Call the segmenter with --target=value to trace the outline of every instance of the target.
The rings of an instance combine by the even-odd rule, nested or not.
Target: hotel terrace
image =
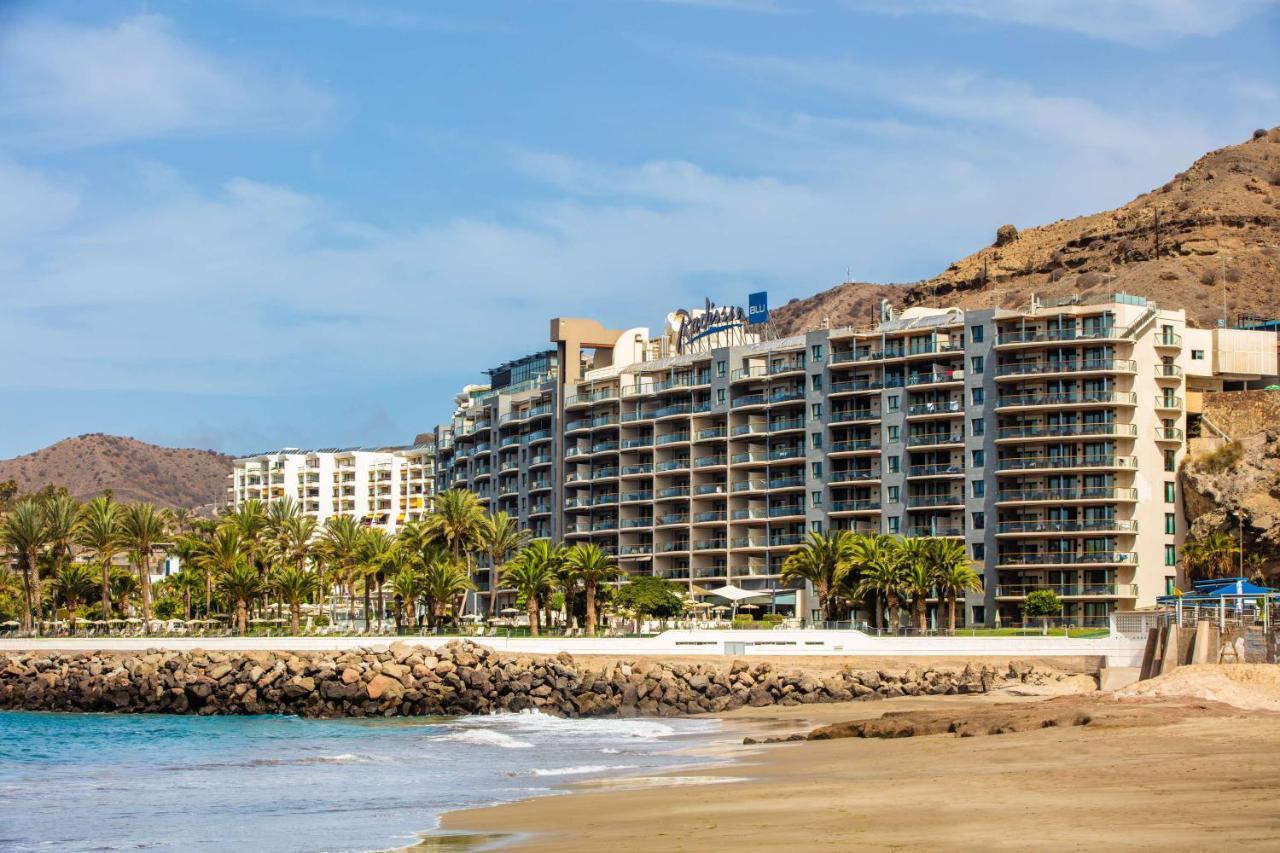
[[[250,499],[268,503],[285,498],[293,499],[305,515],[314,517],[319,527],[333,516],[350,516],[369,526],[378,526],[393,534],[408,521],[418,520],[430,512],[436,479],[434,444],[426,443],[411,447],[302,450],[292,448],[235,458],[228,488],[230,505],[237,508]]]
[[[688,585],[695,594],[726,584],[762,592],[780,609],[811,616],[815,600],[806,590],[783,588],[781,563],[811,529],[947,537],[962,541],[984,578],[984,591],[967,596],[963,616],[968,625],[1020,622],[1020,604],[1032,589],[1054,589],[1077,625],[1105,624],[1109,613],[1153,604],[1177,582],[1185,524],[1177,469],[1199,424],[1203,392],[1246,386],[1277,373],[1274,333],[1186,327],[1184,311],[1161,309],[1142,298],[1117,295],[1100,302],[1032,305],[1026,310],[910,309],[870,329],[834,328],[775,338],[737,312],[738,321],[696,322],[704,312],[676,312],[657,338],[644,329],[610,330],[589,319],[553,319],[550,348],[490,371],[490,382],[463,390],[450,422],[437,428],[438,489],[464,487],[544,538],[598,544],[629,573],[659,575]]]

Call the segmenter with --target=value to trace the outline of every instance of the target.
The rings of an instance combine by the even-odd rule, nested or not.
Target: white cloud
[[[1070,31],[1095,38],[1139,45],[1161,43],[1185,37],[1212,37],[1225,33],[1266,8],[1275,8],[1278,0],[891,0],[845,0],[854,9],[894,15],[937,14],[973,17],[990,21]]]
[[[6,142],[73,147],[160,136],[248,130],[286,132],[316,126],[332,111],[330,97],[296,80],[267,75],[216,57],[183,40],[167,20],[155,15],[139,15],[108,26],[96,27],[35,20],[19,23],[0,39],[6,70],[0,77],[0,117],[8,127],[0,136]]]

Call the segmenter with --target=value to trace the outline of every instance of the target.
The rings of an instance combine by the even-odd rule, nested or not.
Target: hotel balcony
[[[834,351],[830,354],[829,361],[831,365],[862,363],[883,360],[885,356],[882,351],[868,348],[862,348],[846,351]]]
[[[859,393],[874,392],[882,390],[886,385],[882,379],[857,379],[855,380],[836,381],[831,383],[827,392],[829,397],[833,397]]]
[[[999,584],[996,588],[996,597],[1007,599],[1023,599],[1032,591],[1051,590],[1063,599],[1082,598],[1101,598],[1134,599],[1138,597],[1138,584],[1049,584]]]
[[[1183,407],[1183,399],[1177,396],[1165,395],[1156,395],[1154,402],[1154,408],[1158,410],[1168,410],[1181,411]]]
[[[1138,531],[1138,521],[1130,519],[1090,519],[1070,520],[1038,519],[999,522],[996,526],[996,535],[1002,537],[1029,537],[1065,534],[1098,534],[1135,535]]]
[[[1170,380],[1176,382],[1180,382],[1183,376],[1183,372],[1182,368],[1174,364],[1157,364],[1154,369],[1157,381]]]
[[[1031,566],[1114,566],[1137,565],[1137,552],[1113,551],[1102,551],[1071,552],[1055,553],[1042,552],[1030,553],[1000,553],[997,557],[997,568]]]
[[[1154,346],[1159,349],[1181,349],[1183,342],[1182,336],[1174,333],[1158,333],[1154,338]]]
[[[1047,472],[1051,471],[1084,470],[1137,470],[1137,456],[1087,455],[1064,457],[1043,456],[1039,455],[1004,458],[997,460],[996,473],[1031,471]]]
[[[881,414],[878,410],[864,409],[849,409],[843,410],[833,409],[831,413],[830,419],[832,423],[842,423],[868,421],[877,421],[881,419]]]
[[[652,475],[654,471],[654,465],[650,463],[624,465],[620,469],[620,475],[622,478],[635,477],[644,477]]]
[[[907,528],[906,535],[913,538],[963,538],[966,530],[962,524],[952,524],[950,525],[914,525]]]
[[[1077,422],[1073,423],[1025,425],[999,428],[996,435],[996,443],[1074,437],[1095,437],[1132,438],[1137,436],[1136,424]]]
[[[960,400],[944,400],[942,401],[930,401],[915,403],[906,407],[905,415],[908,420],[922,420],[930,418],[944,418],[963,415],[964,407]]]
[[[906,446],[910,448],[937,447],[960,445],[964,444],[964,435],[959,432],[940,431],[911,434],[907,436]]]
[[[907,387],[918,388],[949,385],[963,382],[965,375],[964,369],[956,368],[956,369],[908,375],[905,383]]]
[[[564,407],[566,411],[573,409],[584,408],[596,403],[619,399],[619,388],[608,388],[595,391],[566,396],[564,403]]]
[[[871,454],[878,455],[881,449],[881,443],[875,439],[859,439],[842,441],[831,443],[828,449],[828,455],[832,457],[851,456],[862,454]]]
[[[998,349],[1032,346],[1037,344],[1075,341],[1090,342],[1113,340],[1126,340],[1124,331],[1111,324],[1084,329],[1077,329],[1074,324],[1068,328],[1019,330],[1000,333],[996,336],[995,345]]]
[[[941,508],[954,509],[963,508],[965,499],[962,493],[947,493],[945,494],[923,494],[906,496],[905,505],[909,508]]]
[[[728,486],[726,481],[722,480],[706,483],[700,483],[693,487],[693,497],[697,499],[701,498],[705,499],[720,496],[725,496],[728,492]]]
[[[874,514],[879,512],[881,508],[881,502],[877,499],[867,499],[863,500],[842,500],[832,501],[827,508],[828,514],[832,516],[863,514]]]
[[[996,498],[997,504],[1049,504],[1072,503],[1135,503],[1137,499],[1137,490],[1133,488],[1101,487],[1087,487],[1089,488],[1025,489],[1010,489],[998,491]]]
[[[1182,443],[1184,435],[1183,430],[1171,427],[1157,427],[1155,430],[1155,437],[1157,442],[1169,442]]]
[[[1021,409],[1057,408],[1070,407],[1079,408],[1121,406],[1137,406],[1137,394],[1133,392],[1099,391],[1094,392],[1042,393],[1025,393],[999,396],[996,402],[996,411],[1003,411]]]
[[[872,469],[850,469],[832,471],[828,478],[828,482],[832,484],[851,483],[865,483],[878,482],[881,478],[880,471]]]
[[[966,467],[960,462],[942,463],[915,465],[907,466],[906,473],[907,478],[933,478],[963,476]]]
[[[751,493],[767,491],[769,485],[767,480],[762,478],[751,478],[733,482],[730,487],[732,493]]]
[[[682,432],[678,431],[655,436],[654,442],[655,446],[663,446],[688,443],[690,440],[690,434],[687,430]]]
[[[727,438],[728,431],[726,427],[721,426],[717,427],[706,428],[698,430],[694,438],[695,442],[717,441],[716,440]]]
[[[1134,360],[1106,358],[1098,359],[1026,361],[1007,363],[998,366],[995,373],[997,381],[1020,378],[1028,376],[1047,377],[1085,373],[1124,374],[1136,374],[1137,366]]]

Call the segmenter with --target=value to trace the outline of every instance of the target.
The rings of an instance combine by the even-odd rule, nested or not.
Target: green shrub
[[[764,622],[776,625],[782,623],[786,618],[783,614],[773,613],[766,613],[761,616],[761,621]]]
[[[732,624],[735,629],[751,629],[759,627],[753,618],[749,616],[738,616],[733,619]]]
[[[1052,589],[1032,590],[1027,596],[1022,606],[1024,617],[1039,617],[1056,616],[1061,612],[1062,603],[1058,595]]]
[[[1216,474],[1235,469],[1243,457],[1244,447],[1237,441],[1230,441],[1211,452],[1200,457],[1195,461],[1194,466],[1197,470],[1212,474]]]

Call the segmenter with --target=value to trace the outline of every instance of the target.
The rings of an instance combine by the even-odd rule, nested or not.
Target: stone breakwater
[[[563,717],[630,716],[671,716],[725,711],[741,707],[882,699],[907,695],[981,693],[1009,683],[1061,678],[1026,664],[1012,664],[1008,670],[968,666],[959,671],[909,669],[902,673],[844,670],[819,676],[796,670],[781,671],[766,661],[752,664],[742,660],[688,664],[651,661],[621,662],[593,668],[565,653],[552,657],[507,656],[468,642],[456,642],[431,650],[401,642],[387,647],[334,652],[287,653],[277,652],[151,651],[127,657],[109,652],[0,654],[0,709],[20,710],[200,714],[291,714],[306,717],[353,717],[481,714],[532,709]]]

